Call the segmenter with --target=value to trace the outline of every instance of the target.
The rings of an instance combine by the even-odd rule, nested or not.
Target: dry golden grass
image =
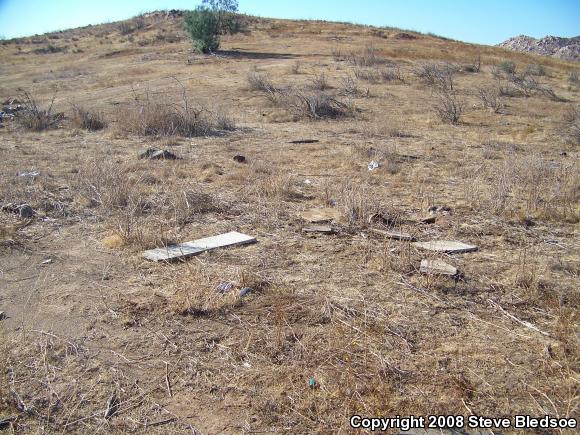
[[[64,121],[55,129],[27,131],[7,122],[0,128],[0,204],[30,204],[38,213],[27,225],[9,208],[0,212],[0,308],[8,317],[0,321],[0,414],[16,432],[128,433],[349,432],[348,415],[473,414],[492,416],[522,414],[578,417],[578,316],[580,184],[578,162],[578,88],[574,83],[576,64],[406,32],[336,23],[246,18],[250,33],[224,37],[218,56],[192,55],[179,18],[146,15],[121,24],[113,23],[1,43],[0,54],[6,79],[0,85],[1,100],[16,96],[19,88],[28,89],[44,109],[57,89],[53,110],[70,115],[70,103],[109,122],[103,130],[84,131],[82,113],[76,125]],[[233,230],[257,236],[258,244],[213,252],[173,264],[153,264],[141,259],[141,250]],[[418,240],[453,239],[478,245],[478,252],[453,256],[429,253],[371,231],[375,229],[406,231]],[[301,211],[332,206],[340,215],[333,235],[305,234]],[[463,272],[455,279],[418,273],[421,259],[441,259]],[[443,91],[461,103],[461,116],[442,123],[435,109]],[[138,152],[152,146],[176,153],[178,160],[138,160]],[[523,83],[495,68],[504,60],[514,62],[516,72],[534,80]],[[224,294],[215,287],[229,281],[233,288]],[[367,164],[374,160],[381,166],[369,172]],[[232,160],[238,154],[246,156],[246,164]],[[39,176],[16,176],[37,169]]]

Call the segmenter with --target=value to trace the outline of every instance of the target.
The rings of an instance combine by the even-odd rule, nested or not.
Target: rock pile
[[[550,35],[540,39],[536,39],[532,37],[524,35],[519,35],[501,43],[497,46],[516,51],[533,53],[538,55],[555,57],[566,60],[580,61],[580,36],[569,38],[550,36]]]

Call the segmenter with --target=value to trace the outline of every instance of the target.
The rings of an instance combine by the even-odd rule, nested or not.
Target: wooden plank
[[[419,242],[414,242],[413,246],[424,249],[437,252],[452,253],[465,253],[475,251],[478,249],[477,246],[471,245],[466,244],[461,242],[455,241],[435,240],[437,241]]]
[[[301,230],[304,232],[311,233],[324,233],[329,234],[334,232],[332,227],[328,225],[310,225],[312,226],[305,227]]]
[[[201,254],[201,253],[219,248],[249,244],[257,242],[256,238],[234,231],[214,236],[200,239],[180,244],[144,251],[143,256],[147,259],[153,261],[171,261],[176,259],[180,259]]]
[[[404,232],[383,230],[375,228],[371,228],[370,231],[388,238],[404,241],[414,241],[415,239],[414,237],[409,234]]]

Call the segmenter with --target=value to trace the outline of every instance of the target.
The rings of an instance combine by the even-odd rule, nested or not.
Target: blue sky
[[[570,37],[580,35],[580,0],[471,0],[356,0],[239,0],[241,12],[267,17],[335,20],[382,26],[390,26],[434,33],[463,41],[486,44],[495,44],[516,35],[525,34],[535,37],[542,37],[548,34]],[[201,0],[0,0],[0,36],[7,38],[29,35],[129,18],[142,12],[163,9],[193,9]]]

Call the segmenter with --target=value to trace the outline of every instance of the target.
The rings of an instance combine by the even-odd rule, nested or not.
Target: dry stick
[[[165,361],[164,360],[165,366],[165,381],[168,393],[170,397],[173,397],[173,395],[169,378],[168,367],[168,363]]]
[[[541,330],[534,325],[529,322],[520,319],[508,312],[502,307],[497,303],[490,299],[487,300],[494,306],[498,308],[504,314],[511,319],[519,323],[527,328],[535,331],[545,336],[550,337],[552,336],[548,333]]]

